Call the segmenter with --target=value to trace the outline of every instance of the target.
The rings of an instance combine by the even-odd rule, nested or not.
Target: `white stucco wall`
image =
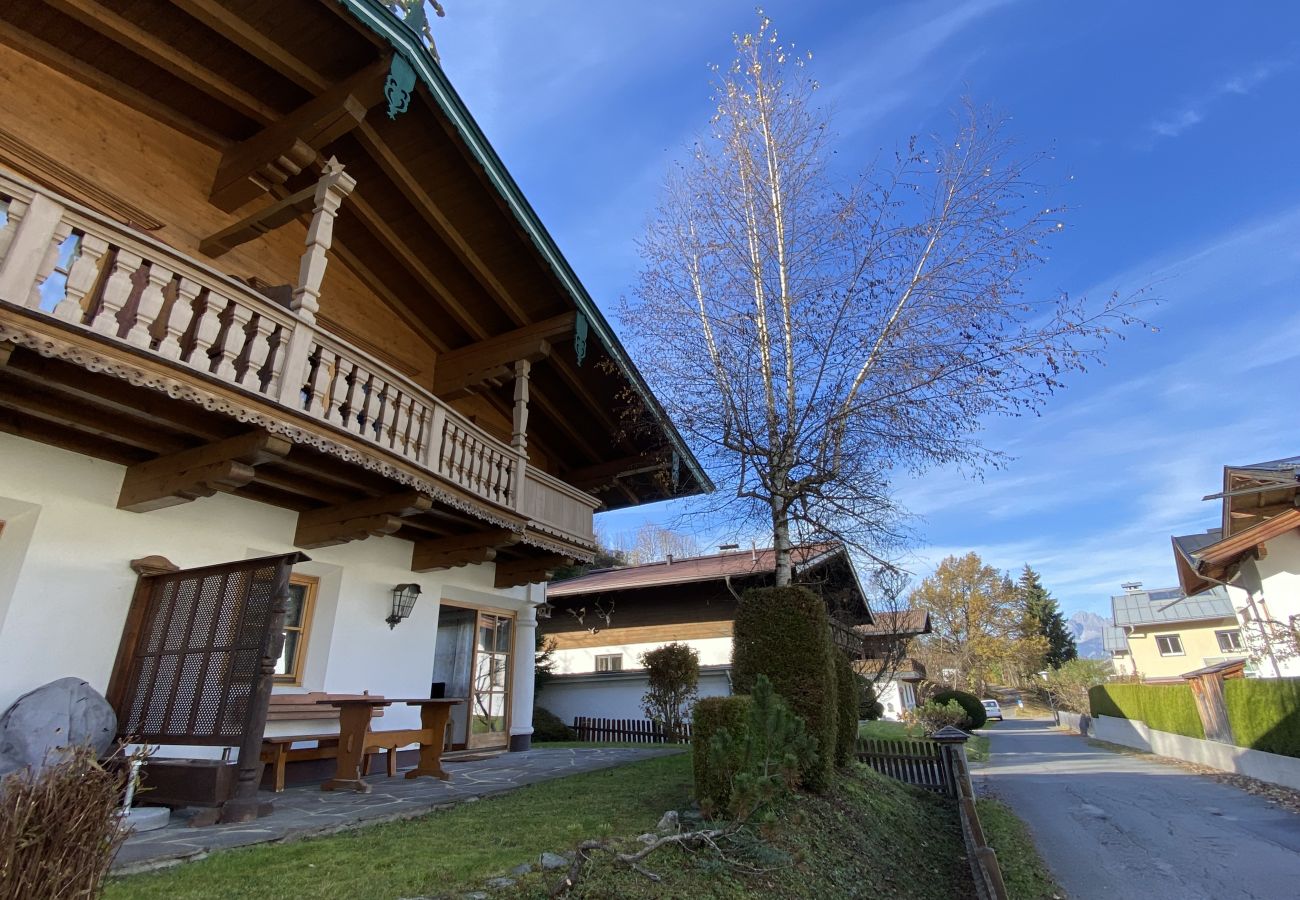
[[[588,648],[557,649],[552,658],[555,664],[553,671],[557,674],[595,673],[596,669],[595,656],[622,653],[624,670],[641,668],[639,660],[642,653],[662,646],[672,641],[661,641],[648,643],[612,644]],[[730,665],[733,640],[729,637],[702,639],[689,639],[677,641],[688,645],[698,651],[700,666]]]
[[[102,692],[107,686],[136,578],[127,563],[132,559],[157,553],[183,568],[290,552],[297,518],[294,512],[224,494],[144,514],[115,509],[124,467],[0,433],[0,515],[6,522],[0,543],[0,711],[25,692],[61,676],[78,675]],[[496,590],[492,564],[418,575],[410,570],[411,543],[391,537],[374,538],[307,552],[311,559],[294,570],[320,578],[301,688],[276,687],[278,691],[370,692],[392,697],[428,697],[440,599],[515,611],[542,600],[540,587]],[[420,583],[423,591],[410,618],[391,630],[384,620],[391,609],[391,587],[402,582]],[[393,706],[380,721],[383,728],[416,727],[420,715],[413,707]],[[530,680],[533,658],[531,633],[516,645],[515,681]],[[516,691],[511,732],[520,734],[531,722],[531,704]],[[268,734],[303,732],[303,724],[285,722],[269,724]],[[305,727],[313,731],[329,730],[318,721]]]
[[[537,705],[552,712],[568,725],[578,716],[626,719],[645,719],[641,701],[648,688],[648,681],[643,669],[627,672],[572,676],[547,682],[538,695]],[[698,694],[699,698],[731,695],[729,671],[701,672]]]
[[[1265,614],[1274,621],[1285,624],[1300,616],[1300,533],[1293,531],[1278,536],[1267,543],[1267,554],[1262,559],[1248,560],[1243,563],[1244,580],[1250,587],[1256,587],[1255,600],[1263,606]],[[1277,653],[1277,663],[1282,677],[1300,677],[1300,654]],[[1230,591],[1241,619],[1243,630],[1256,627],[1248,622],[1243,608],[1247,606],[1245,591]],[[1261,659],[1258,672],[1263,678],[1274,675],[1271,665]]]

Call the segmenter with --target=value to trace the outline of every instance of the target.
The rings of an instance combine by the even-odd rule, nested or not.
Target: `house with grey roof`
[[[1102,634],[1102,640],[1103,648],[1111,662],[1115,674],[1119,676],[1130,676],[1136,673],[1128,646],[1126,633],[1124,629],[1112,624],[1104,627]]]
[[[1117,674],[1135,674],[1147,682],[1178,681],[1185,673],[1232,659],[1246,659],[1248,655],[1233,605],[1225,587],[1217,586],[1190,597],[1179,587],[1144,590],[1140,584],[1126,585],[1124,593],[1111,597],[1113,626],[1104,636],[1104,643],[1116,661]],[[1121,662],[1128,671],[1119,672]]]

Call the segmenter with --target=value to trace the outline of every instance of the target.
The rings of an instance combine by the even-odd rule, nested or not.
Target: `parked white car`
[[[997,700],[989,699],[982,700],[986,713],[987,719],[994,720],[1003,721],[1003,713]]]

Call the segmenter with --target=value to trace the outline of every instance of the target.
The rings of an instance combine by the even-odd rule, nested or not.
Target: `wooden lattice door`
[[[121,736],[145,744],[239,746],[239,779],[234,796],[223,808],[222,821],[239,821],[256,816],[258,763],[276,662],[281,652],[290,570],[295,563],[308,559],[301,552],[284,555],[143,576],[130,614],[109,694],[117,709]]]

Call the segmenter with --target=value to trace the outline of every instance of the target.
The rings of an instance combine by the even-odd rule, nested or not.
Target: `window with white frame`
[[[595,656],[595,664],[597,672],[615,672],[623,670],[623,654],[619,653],[615,654],[600,654]]]
[[[1179,656],[1184,655],[1184,649],[1179,634],[1169,634],[1167,635],[1157,635],[1155,638],[1158,651],[1161,656]]]
[[[1241,635],[1239,630],[1235,629],[1215,631],[1219,649],[1223,652],[1227,653],[1232,652],[1243,652],[1244,646]]]

